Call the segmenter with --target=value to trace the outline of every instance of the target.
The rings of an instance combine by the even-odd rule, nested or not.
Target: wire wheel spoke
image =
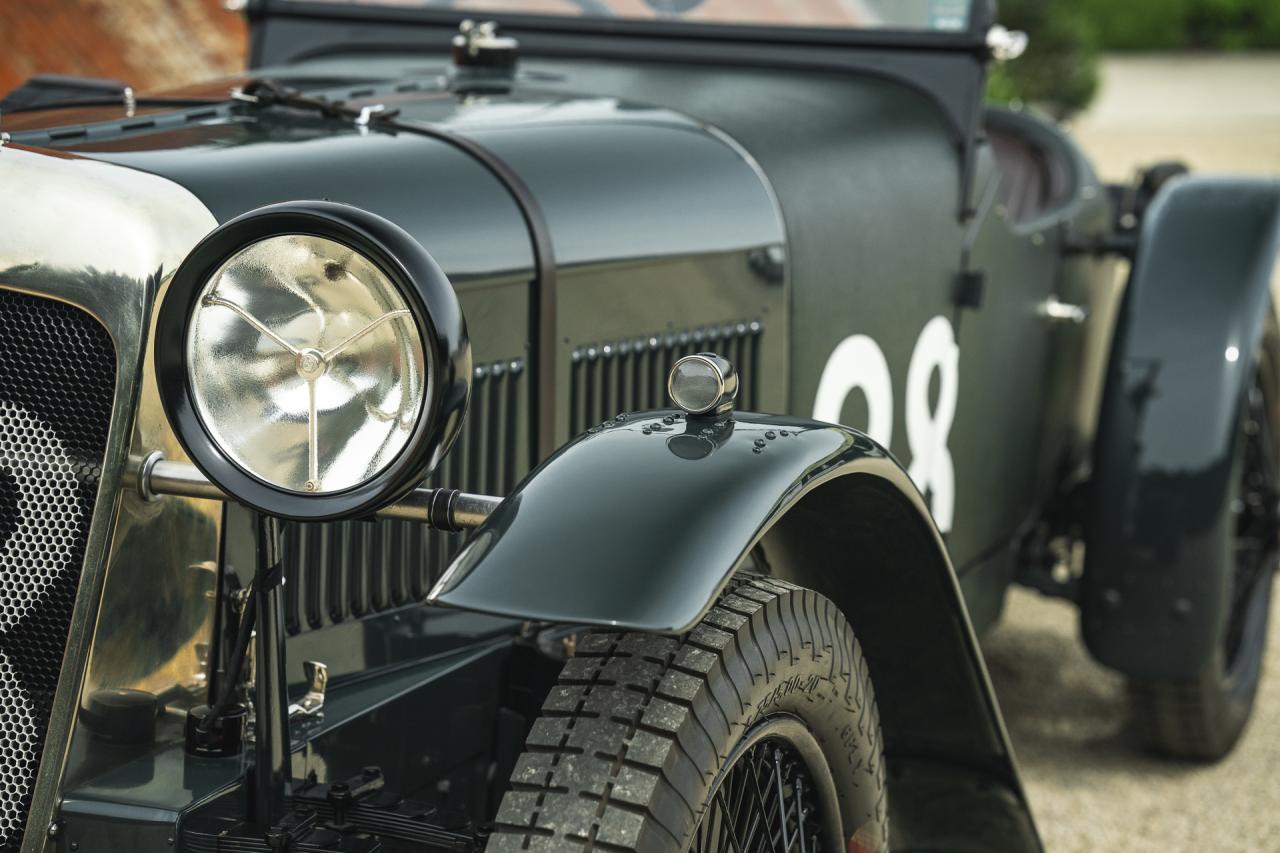
[[[809,797],[813,787],[805,763],[793,746],[782,738],[767,737],[745,750],[720,778],[694,835],[689,853],[821,853],[819,815]]]
[[[1256,384],[1250,391],[1244,416],[1244,459],[1232,510],[1235,516],[1235,532],[1232,552],[1234,563],[1231,581],[1225,652],[1229,668],[1234,662],[1240,650],[1254,591],[1260,581],[1275,568],[1280,515],[1276,505],[1280,497],[1280,463],[1275,454],[1275,440],[1261,387]]]

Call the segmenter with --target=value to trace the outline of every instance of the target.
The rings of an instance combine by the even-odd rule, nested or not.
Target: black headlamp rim
[[[430,474],[456,438],[469,396],[471,376],[470,349],[460,305],[450,282],[426,250],[407,232],[383,218],[354,206],[322,201],[295,201],[255,209],[215,229],[191,251],[172,277],[157,316],[154,361],[161,401],[173,429],[192,462],[230,497],[255,509],[282,518],[313,521],[366,516],[404,496]],[[221,450],[200,416],[191,395],[186,340],[195,304],[211,275],[237,252],[263,239],[297,233],[333,240],[367,257],[393,283],[413,313],[426,354],[427,390],[413,433],[393,461],[368,481],[338,492],[311,495],[277,487],[245,471]]]

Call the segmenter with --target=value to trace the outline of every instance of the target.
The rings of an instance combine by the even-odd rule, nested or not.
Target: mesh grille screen
[[[109,334],[91,316],[69,305],[0,289],[0,851],[15,851],[19,848],[62,661],[105,449],[115,382],[115,358]]]

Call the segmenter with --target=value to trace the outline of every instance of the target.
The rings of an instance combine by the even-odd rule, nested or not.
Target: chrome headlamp
[[[215,230],[195,248],[175,274],[158,315],[155,364],[164,407],[185,449],[206,476],[235,499],[276,516],[313,520],[367,514],[405,494],[430,473],[456,437],[469,392],[471,353],[455,292],[438,266],[412,237],[388,221],[357,208],[324,202],[293,202],[252,211]]]

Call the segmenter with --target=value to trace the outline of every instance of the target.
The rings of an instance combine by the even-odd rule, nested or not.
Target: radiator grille
[[[680,357],[698,352],[711,351],[725,357],[737,367],[741,383],[737,405],[743,409],[753,409],[758,405],[760,340],[764,329],[759,321],[743,321],[608,342],[577,346],[571,353],[570,429],[575,434],[620,412],[669,407],[665,382],[671,365]]]
[[[385,521],[371,522],[289,523],[284,529],[285,595],[286,630],[293,634],[375,614],[422,599],[464,541],[461,536],[434,532],[416,521]],[[463,431],[441,467],[427,483],[487,494],[504,494],[512,489],[528,468],[528,378],[523,360],[489,363],[475,368],[470,406]]]
[[[60,670],[105,452],[115,381],[115,359],[109,334],[91,316],[69,305],[0,289],[0,852],[19,849]]]

